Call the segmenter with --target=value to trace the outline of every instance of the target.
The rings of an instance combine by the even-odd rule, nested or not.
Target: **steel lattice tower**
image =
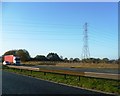
[[[90,55],[88,43],[88,30],[87,26],[88,28],[88,24],[87,21],[84,25],[84,30],[83,35],[84,33],[83,40],[83,46],[82,55],[82,59],[85,59],[90,58]]]

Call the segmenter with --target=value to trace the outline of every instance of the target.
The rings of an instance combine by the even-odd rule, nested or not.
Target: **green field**
[[[59,83],[63,83],[69,85],[81,87],[85,88],[98,90],[101,91],[113,93],[118,94],[120,94],[120,91],[118,87],[120,87],[120,82],[116,80],[102,79],[86,77],[80,77],[80,81],[78,77],[79,76],[73,76],[67,75],[66,77],[63,75],[51,73],[48,73],[44,74],[43,72],[39,72],[33,71],[32,72],[27,70],[22,70],[22,72],[18,69],[9,68],[5,67],[3,67],[3,70],[11,72],[14,72],[18,74],[21,74],[30,76],[42,79],[52,81]]]

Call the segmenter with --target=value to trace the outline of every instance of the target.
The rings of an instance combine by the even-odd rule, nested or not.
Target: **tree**
[[[35,60],[40,61],[47,61],[48,59],[43,55],[37,55],[35,58]]]
[[[74,62],[72,61],[75,59],[71,58],[69,60],[70,62]]]
[[[0,56],[0,62],[2,62],[2,56]]]
[[[63,60],[63,56],[60,56],[60,59]]]
[[[82,63],[89,63],[90,60],[88,58],[86,59],[82,59]]]
[[[68,58],[64,58],[64,61],[67,62],[68,60]]]
[[[16,53],[17,50],[10,50],[6,52],[5,52],[3,56],[6,55],[14,55],[15,57]]]
[[[92,63],[100,63],[101,61],[101,59],[97,58],[93,58],[92,61]]]
[[[2,55],[1,60],[3,63],[4,61],[4,55]]]
[[[47,59],[49,59],[51,61],[61,61],[60,57],[55,53],[50,53],[47,55]]]
[[[108,63],[109,59],[108,58],[104,58],[102,59],[103,63]]]
[[[109,63],[113,64],[117,64],[118,62],[118,60],[109,60]]]
[[[117,61],[118,64],[120,64],[120,56],[119,59]]]
[[[16,55],[20,57],[21,61],[29,61],[31,57],[30,56],[28,51],[24,49],[21,49],[17,51],[16,54]]]
[[[21,61],[26,61],[30,60],[31,57],[30,56],[28,51],[24,49],[21,49],[17,50],[12,50],[5,52],[3,56],[8,55],[10,55],[19,56]]]
[[[74,61],[75,62],[79,62],[81,60],[78,58],[74,58],[73,62]]]

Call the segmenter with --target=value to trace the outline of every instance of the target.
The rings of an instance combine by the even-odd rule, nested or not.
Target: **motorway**
[[[2,92],[3,96],[5,94],[72,94],[70,95],[75,94],[90,94],[105,95],[105,94],[97,92],[90,91],[78,88],[72,87],[71,87],[64,85],[54,83],[42,80],[36,79],[32,77],[19,75],[19,74],[12,73],[3,71],[2,74]]]
[[[119,74],[120,74],[120,71],[116,69],[109,69],[105,68],[107,69],[103,68],[98,69],[100,68],[74,68],[64,67],[60,67],[49,65],[36,65],[38,66],[34,66],[32,67],[41,68],[47,69],[58,70],[66,70],[78,72],[92,72],[105,73]]]

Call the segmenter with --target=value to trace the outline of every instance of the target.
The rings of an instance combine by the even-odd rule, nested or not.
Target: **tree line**
[[[117,62],[117,65],[120,61],[120,58],[116,60],[110,60],[107,58],[99,59],[101,58],[89,58],[80,60],[79,58],[72,58],[68,59],[67,57],[65,58],[64,59],[61,55],[60,57],[57,53],[48,53],[48,55],[47,56],[41,55],[36,55],[36,56],[32,58],[27,50],[23,49],[18,49],[20,50],[10,50],[4,53],[2,56],[2,61],[4,61],[4,58],[3,57],[6,55],[10,55],[19,56],[22,62],[23,61],[53,61],[68,62],[75,62],[90,63],[111,63],[116,64]]]

